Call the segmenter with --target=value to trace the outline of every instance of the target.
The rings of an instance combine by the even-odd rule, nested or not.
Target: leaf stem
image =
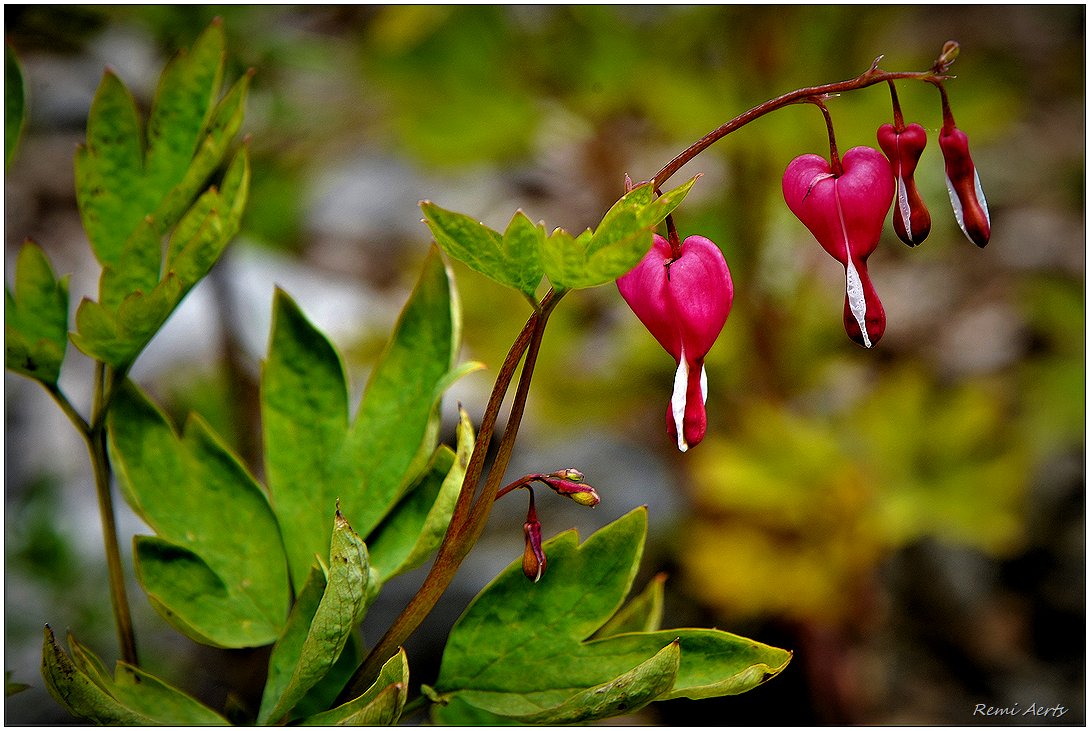
[[[420,588],[353,675],[338,698],[337,703],[348,702],[362,693],[374,679],[382,665],[406,641],[425,619],[451,582],[460,565],[478,539],[488,518],[504,473],[509,462],[523,413],[542,338],[549,316],[567,290],[550,290],[543,298],[513,343],[500,369],[479,428],[478,438],[464,477],[460,494],[445,537],[430,571]],[[518,365],[526,354],[507,424],[497,449],[497,454],[480,495],[476,494],[499,411]]]
[[[91,460],[99,506],[110,586],[111,600],[118,635],[121,658],[125,662],[135,666],[139,664],[134,631],[127,597],[111,489],[111,472],[108,455],[105,424],[106,412],[116,390],[117,373],[100,362],[96,371],[91,423],[83,431]]]

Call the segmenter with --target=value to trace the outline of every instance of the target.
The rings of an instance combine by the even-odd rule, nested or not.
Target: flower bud
[[[526,522],[524,523],[525,545],[523,560],[523,572],[530,580],[536,583],[543,576],[546,566],[546,557],[542,547],[541,526],[537,518],[534,503],[533,492],[530,491],[530,504]]]
[[[987,244],[990,238],[990,216],[977,171],[970,155],[967,135],[951,123],[943,125],[939,138],[939,143],[945,159],[946,183],[957,222],[970,241],[982,248]]]
[[[569,498],[582,506],[593,507],[599,504],[600,498],[596,491],[590,486],[583,482],[584,477],[582,473],[576,470],[563,470],[543,477],[539,479],[559,495]],[[574,475],[578,479],[566,479],[554,475],[563,474]]]
[[[926,238],[931,229],[931,218],[914,181],[914,172],[926,144],[926,133],[921,125],[913,123],[898,132],[892,124],[882,124],[877,133],[878,142],[890,163],[896,186],[896,204],[893,209],[893,225],[898,237],[908,246],[916,246]]]
[[[881,153],[870,147],[855,147],[843,155],[842,172],[832,173],[829,162],[819,155],[809,154],[795,158],[786,169],[782,181],[783,193],[788,207],[812,233],[825,250],[845,267],[845,285],[844,324],[850,339],[865,347],[872,347],[884,333],[885,314],[867,271],[866,260],[877,247],[885,217],[893,199],[893,179],[889,163]]]
[[[733,285],[728,267],[721,251],[713,242],[703,236],[688,236],[675,252],[665,237],[654,235],[652,247],[636,267],[617,281],[619,291],[639,319],[678,364],[670,405],[667,411],[667,431],[683,452],[702,441],[706,430],[707,378],[703,360],[725,324],[733,299]]]

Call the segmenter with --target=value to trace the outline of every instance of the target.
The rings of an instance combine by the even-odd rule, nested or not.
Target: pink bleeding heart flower
[[[927,141],[925,129],[918,124],[913,123],[898,131],[892,124],[884,124],[878,129],[877,139],[891,166],[896,185],[896,203],[894,207],[893,220],[894,229],[900,239],[909,246],[915,246],[922,242],[930,232],[931,224],[930,214],[920,195],[914,180],[914,173]]]
[[[809,154],[795,158],[788,166],[782,180],[783,193],[788,207],[812,233],[825,250],[845,266],[845,285],[844,324],[850,339],[865,347],[872,347],[884,334],[885,314],[867,271],[866,260],[877,246],[893,196],[893,178],[889,163],[881,153],[870,147],[855,147],[843,155],[841,172],[833,172],[829,162],[819,155]]]
[[[947,117],[939,137],[940,147],[944,155],[947,187],[957,222],[969,240],[982,249],[990,240],[990,216],[986,200],[977,171],[970,155],[967,136],[953,124],[952,117]]]
[[[667,414],[667,430],[683,453],[703,440],[706,429],[707,378],[703,361],[726,322],[733,299],[733,285],[728,267],[721,251],[713,242],[702,236],[687,236],[676,253],[665,238],[655,234],[652,247],[636,267],[617,281],[619,291],[639,319],[677,363],[673,392]]]

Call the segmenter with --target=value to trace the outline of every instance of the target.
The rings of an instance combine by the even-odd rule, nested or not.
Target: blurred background
[[[796,88],[854,77],[880,55],[887,70],[926,70],[948,38],[963,46],[947,88],[959,127],[968,133],[992,214],[992,242],[982,251],[963,237],[950,211],[938,146],[939,96],[925,83],[897,86],[905,117],[926,127],[931,140],[915,177],[934,218],[930,239],[910,250],[887,228],[869,269],[887,313],[886,336],[872,352],[853,345],[842,330],[843,272],[785,207],[780,190],[782,169],[798,154],[828,150],[821,115],[811,106],[788,107],[720,141],[673,180],[704,174],[676,217],[681,235],[705,234],[723,247],[738,293],[726,328],[707,359],[709,436],[691,453],[680,455],[664,432],[674,365],[609,286],[572,294],[553,316],[510,475],[577,466],[604,498],[593,512],[543,494],[537,503],[546,536],[577,526],[583,536],[641,504],[650,506],[651,532],[637,589],[658,572],[668,573],[665,626],[714,626],[795,651],[784,674],[743,697],[656,704],[625,722],[679,725],[1085,723],[1085,6],[466,7],[448,6],[8,6],[4,34],[24,65],[29,114],[20,147],[5,177],[5,260],[8,270],[25,237],[39,242],[60,274],[72,272],[72,303],[97,288],[98,271],[81,230],[73,192],[72,157],[104,65],[113,66],[146,110],[164,62],[219,15],[228,33],[228,80],[256,68],[244,131],[249,135],[255,178],[243,230],[211,277],[193,291],[132,373],[177,418],[201,412],[261,474],[256,390],[274,286],[284,287],[345,354],[357,398],[430,244],[416,204],[424,197],[502,228],[516,209],[572,232],[594,224],[623,190],[624,175],[646,180],[689,143],[749,107]],[[33,686],[5,700],[7,724],[71,722],[46,694],[38,670],[43,623],[72,631],[110,663],[117,657],[94,490],[83,444],[42,388],[8,373],[5,378],[5,669],[9,681]],[[226,701],[256,708],[268,651],[210,651],[175,634],[154,614],[135,582],[130,591],[142,656],[149,669],[221,709]],[[464,356],[491,366],[457,384],[444,401],[449,443],[458,400],[479,420],[496,368],[529,312],[523,299],[454,263],[464,311]],[[510,496],[497,505],[488,532],[433,615],[408,646],[414,684],[434,681],[446,632],[474,594],[522,551],[523,498]],[[891,118],[888,90],[880,85],[829,102],[841,149],[876,144],[875,130]],[[364,639],[374,642],[422,580],[418,571],[391,583],[364,623]],[[78,406],[89,404],[90,363],[71,347],[60,384]],[[1069,708],[1059,720],[974,716],[979,705]],[[119,508],[123,546],[145,529],[122,502]]]

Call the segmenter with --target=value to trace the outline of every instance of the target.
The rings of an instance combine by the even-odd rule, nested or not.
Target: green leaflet
[[[525,295],[532,303],[536,301],[536,290],[542,279],[541,246],[545,239],[543,226],[532,223],[522,211],[516,212],[503,236],[466,215],[446,210],[428,201],[420,203],[425,220],[437,243],[448,255],[463,262],[472,269],[500,283],[513,288]]]
[[[461,489],[464,476],[475,443],[472,425],[466,412],[460,409],[460,420],[457,430],[457,454],[444,445],[436,450],[429,470],[370,536],[369,545],[372,564],[384,582],[396,575],[417,568],[442,542]]]
[[[112,679],[101,661],[69,633],[68,643],[72,653],[71,659],[58,644],[51,629],[47,624],[43,647],[42,673],[49,691],[58,702],[76,718],[101,725],[171,725],[180,726],[203,725],[227,725],[226,719],[176,688],[145,672],[123,662],[118,662],[115,674]]]
[[[274,647],[270,661],[270,669],[257,721],[262,724],[282,720],[311,688],[324,678],[340,655],[353,630],[363,617],[368,603],[375,595],[374,577],[369,565],[367,548],[338,509],[335,515],[327,572],[317,568],[312,569],[295,605],[283,634]]]
[[[285,558],[277,523],[264,493],[231,452],[199,417],[192,417],[179,437],[162,414],[133,384],[126,384],[117,395],[108,420],[110,450],[125,499],[156,533],[157,537],[138,536],[135,543],[136,573],[155,608],[175,627],[197,641],[224,647],[252,647],[274,642],[284,624],[290,592]]]
[[[574,697],[590,689],[607,687],[627,677],[639,690],[650,682],[638,669],[676,640],[680,647],[680,662],[672,686],[660,692],[656,699],[680,697],[701,698],[745,692],[781,671],[790,659],[790,653],[713,629],[687,629],[627,633],[586,641],[615,615],[634,578],[646,535],[646,511],[640,508],[597,532],[580,546],[575,531],[564,532],[544,545],[549,562],[547,574],[536,584],[529,584],[521,572],[521,562],[515,562],[483,590],[455,625],[448,640],[435,690],[445,699],[457,699],[476,709],[466,714],[483,712],[511,720],[569,718]],[[462,723],[453,702],[435,716],[446,723]]]
[[[150,220],[140,224],[123,245],[119,262],[105,265],[100,281],[100,302],[83,299],[76,312],[76,331],[70,336],[73,343],[86,354],[120,369],[131,364],[163,324],[187,292],[208,273],[239,228],[248,194],[250,171],[247,149],[243,148],[236,155],[226,173],[220,189],[207,190],[185,214],[170,238],[166,271],[160,280],[160,244],[157,229]]]
[[[249,159],[244,147],[233,159],[220,186],[208,189],[193,202],[214,171],[222,164],[242,122],[250,75],[238,80],[220,102],[216,102],[223,81],[224,33],[217,21],[198,38],[190,52],[181,51],[162,72],[145,133],[133,96],[112,71],[105,72],[88,116],[86,144],[77,150],[75,165],[77,198],[84,227],[95,255],[103,265],[98,303],[85,299],[78,308],[72,342],[85,353],[120,370],[130,365],[184,296],[209,271],[239,227],[249,188]],[[166,261],[162,254],[162,238],[176,226],[167,248]]]
[[[357,698],[333,709],[311,716],[299,724],[306,726],[352,725],[361,726],[395,725],[399,719],[407,698],[409,674],[409,668],[404,649],[400,649],[396,655],[391,658],[383,665],[375,682]]]
[[[25,111],[25,96],[23,75],[17,58],[10,45],[5,44],[5,88],[4,92],[5,118],[5,147],[4,156],[5,166],[10,163],[21,133],[24,121]]]
[[[652,198],[652,183],[646,183],[635,188],[620,199],[605,215],[597,228],[574,237],[562,230],[554,231],[544,242],[542,257],[546,276],[555,287],[570,289],[593,287],[615,280],[633,268],[651,247],[651,228],[660,222],[681,203],[698,178],[694,178],[658,198]]]
[[[362,535],[369,535],[425,467],[437,443],[437,409],[441,386],[449,385],[448,373],[466,371],[453,366],[460,342],[460,315],[452,282],[438,252],[433,250],[399,319],[390,341],[372,372],[355,421],[349,422],[346,378],[340,356],[324,335],[308,322],[296,304],[283,291],[276,294],[268,358],[262,376],[261,397],[268,486],[283,533],[292,574],[297,583],[306,575],[314,555],[328,554],[330,529],[328,507],[340,497],[346,516]]]
[[[68,305],[68,276],[57,281],[45,253],[34,242],[26,241],[16,260],[14,291],[5,288],[5,364],[6,368],[51,385],[57,383],[67,343]]]

